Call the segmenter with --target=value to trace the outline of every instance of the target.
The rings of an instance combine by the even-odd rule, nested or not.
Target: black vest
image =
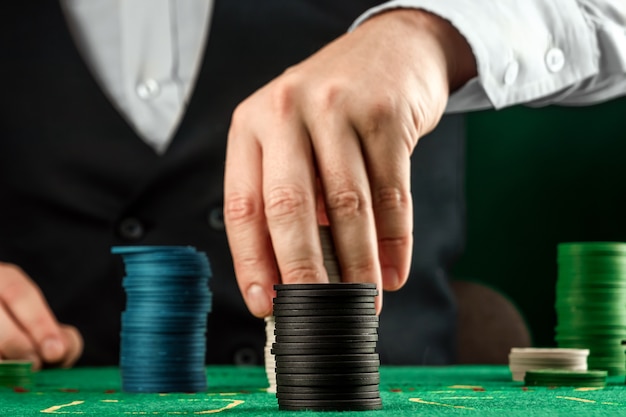
[[[100,90],[75,47],[57,2],[4,2],[0,9],[0,79],[3,85],[0,103],[0,261],[18,264],[40,285],[59,321],[77,325],[87,342],[81,364],[101,365],[118,363],[120,316],[125,304],[121,283],[123,271],[121,260],[109,253],[113,244],[189,244],[207,252],[212,264],[213,310],[209,317],[207,363],[263,362],[264,322],[249,315],[236,285],[221,216],[225,146],[231,112],[240,101],[291,65],[303,59],[344,32],[358,15],[378,1],[297,0],[217,0],[200,75],[186,114],[166,155],[158,156],[131,129]],[[460,252],[463,214],[462,171],[463,148],[461,119],[450,119],[434,134],[422,140],[413,156],[413,194],[415,206],[415,251],[410,282],[401,292],[386,294],[381,322],[379,348],[383,363],[444,364],[453,360],[455,310],[446,284],[448,267]]]

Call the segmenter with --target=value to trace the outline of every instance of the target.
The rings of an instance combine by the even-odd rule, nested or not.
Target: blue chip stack
[[[126,272],[123,282],[127,297],[126,309],[121,315],[121,342],[120,363],[123,391],[148,393],[181,392],[201,392],[207,389],[205,366],[207,316],[211,309],[211,294],[208,286],[211,271],[207,255],[189,246],[121,246],[112,248],[112,253],[122,255]]]

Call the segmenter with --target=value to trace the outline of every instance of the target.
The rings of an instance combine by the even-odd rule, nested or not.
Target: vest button
[[[258,365],[258,356],[254,349],[250,347],[243,347],[236,350],[233,356],[233,361],[235,365]]]
[[[210,209],[207,214],[207,220],[209,225],[213,230],[220,231],[224,231],[225,227],[223,213],[223,209],[221,205],[219,207],[217,206]]]
[[[119,224],[118,229],[120,236],[124,239],[132,241],[137,241],[143,237],[145,232],[143,224],[137,219],[132,217],[123,219]]]

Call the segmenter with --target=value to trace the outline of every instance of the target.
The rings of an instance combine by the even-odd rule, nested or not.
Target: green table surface
[[[380,387],[384,410],[361,412],[295,412],[279,411],[275,395],[266,392],[267,382],[264,369],[260,367],[207,367],[208,388],[207,392],[190,394],[134,394],[122,392],[118,368],[79,368],[67,370],[47,370],[37,373],[35,386],[27,390],[0,388],[0,416],[23,417],[61,414],[67,416],[187,416],[212,414],[246,416],[279,415],[286,417],[319,414],[327,416],[444,416],[448,415],[495,416],[626,416],[626,388],[623,377],[611,377],[606,388],[592,390],[565,388],[524,387],[522,383],[512,381],[507,366],[457,366],[453,367],[382,367]]]

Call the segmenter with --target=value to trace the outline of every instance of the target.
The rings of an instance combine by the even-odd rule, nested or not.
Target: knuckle
[[[240,126],[245,126],[246,121],[249,120],[248,113],[249,99],[246,99],[237,105],[232,114],[231,119],[230,132],[230,136],[237,136],[235,135],[238,131]]]
[[[375,132],[380,130],[382,126],[386,125],[391,121],[398,117],[400,113],[396,100],[390,95],[378,95],[370,101],[366,107],[364,114],[364,130],[367,132]]]
[[[411,247],[410,246],[412,243],[412,237],[410,233],[406,233],[408,234],[404,234],[393,236],[388,236],[379,238],[379,245],[385,247],[387,250],[398,251],[403,248]]]
[[[410,193],[398,187],[390,186],[376,188],[373,193],[373,204],[378,210],[387,211],[402,211],[410,208],[411,200]]]
[[[322,278],[320,271],[309,259],[298,259],[287,263],[284,267],[281,268],[281,276],[282,282],[291,284],[298,283],[303,283],[320,282]]]
[[[276,115],[283,118],[293,114],[296,109],[299,89],[299,82],[295,72],[289,72],[284,75],[274,83],[273,87],[270,91],[269,96],[270,104],[271,108]]]
[[[250,252],[240,254],[236,257],[235,261],[238,272],[245,274],[252,274],[252,276],[255,276],[262,266],[264,261],[259,254],[252,251],[248,251]]]
[[[355,190],[339,190],[341,191],[331,192],[328,194],[326,203],[328,212],[334,217],[338,218],[347,219],[358,217],[364,214],[367,210],[367,200],[365,195]]]
[[[237,224],[246,223],[258,218],[260,211],[255,199],[251,195],[236,194],[225,197],[224,206],[224,220],[226,224]]]
[[[273,221],[280,221],[283,219],[289,219],[308,211],[309,206],[312,206],[310,197],[304,190],[296,186],[279,186],[272,189],[267,193],[265,212],[267,219]]]
[[[346,93],[345,84],[341,83],[328,81],[324,85],[317,89],[313,96],[313,107],[324,112],[330,112],[342,107],[345,100]]]
[[[346,266],[344,275],[344,279],[348,282],[367,282],[372,281],[372,277],[376,275],[379,268],[377,260],[371,259],[362,259]]]

